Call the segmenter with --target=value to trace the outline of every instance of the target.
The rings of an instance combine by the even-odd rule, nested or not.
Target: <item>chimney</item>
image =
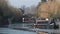
[[[46,2],[48,0],[41,0],[41,2]]]
[[[56,1],[54,0],[47,0],[50,1]]]

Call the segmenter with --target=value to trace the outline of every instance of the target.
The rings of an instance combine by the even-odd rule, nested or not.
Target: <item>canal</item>
[[[32,32],[20,30],[18,30],[7,28],[0,28],[0,34],[36,34],[36,32]]]

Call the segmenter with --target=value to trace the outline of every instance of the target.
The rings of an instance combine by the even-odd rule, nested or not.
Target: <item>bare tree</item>
[[[18,9],[8,5],[7,1],[5,0],[0,0],[0,25],[4,24],[2,25],[7,24],[8,24],[8,18],[11,18],[16,15],[19,14],[19,17],[23,16],[22,15],[21,11]]]

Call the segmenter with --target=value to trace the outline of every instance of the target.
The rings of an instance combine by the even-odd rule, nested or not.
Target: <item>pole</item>
[[[24,22],[24,17],[23,19],[23,24]]]
[[[8,18],[9,24],[8,28],[9,27],[10,29],[11,25],[11,19]]]

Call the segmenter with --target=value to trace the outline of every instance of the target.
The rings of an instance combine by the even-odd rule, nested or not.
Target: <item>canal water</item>
[[[20,30],[16,30],[7,28],[0,28],[0,34],[36,34],[36,32],[32,32]]]

